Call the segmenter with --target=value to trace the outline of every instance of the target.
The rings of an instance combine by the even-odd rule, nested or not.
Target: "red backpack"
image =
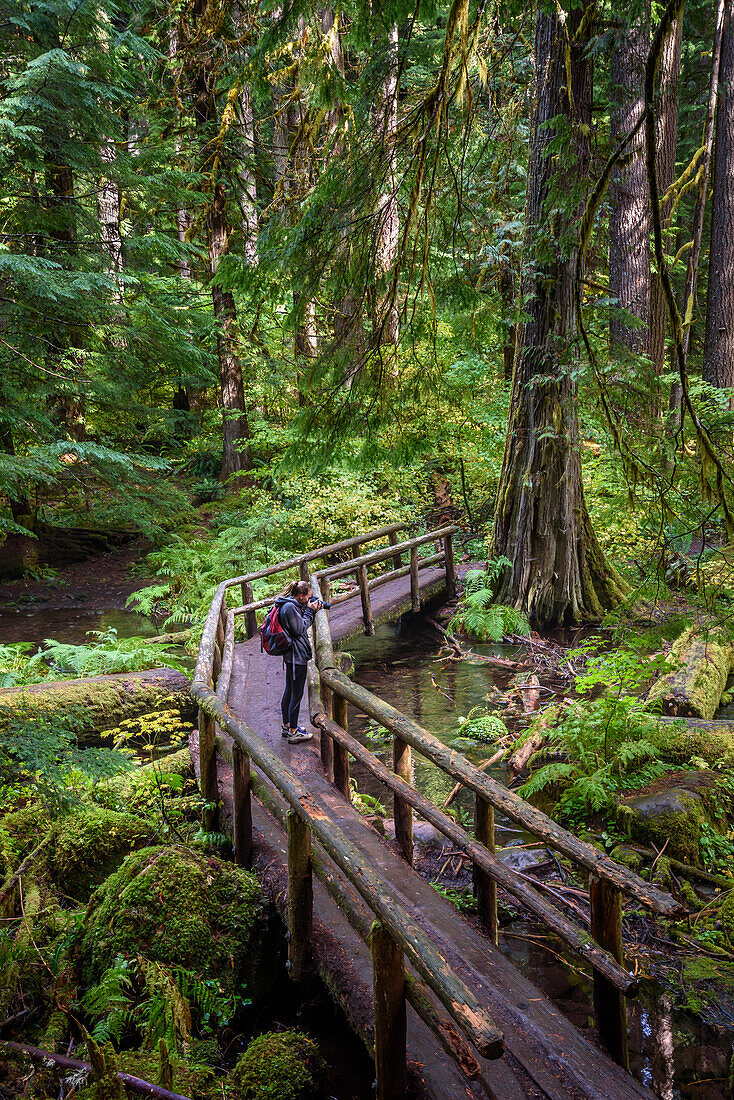
[[[281,656],[288,652],[292,645],[291,639],[280,623],[278,605],[273,605],[266,617],[260,630],[261,640],[261,652],[264,651],[270,655]]]

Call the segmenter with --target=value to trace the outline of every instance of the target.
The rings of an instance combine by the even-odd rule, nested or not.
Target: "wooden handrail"
[[[324,730],[382,783],[408,803],[426,820],[469,856],[475,864],[491,876],[570,947],[579,953],[593,968],[601,973],[619,990],[630,996],[637,992],[638,984],[634,976],[622,967],[605,951],[594,943],[589,933],[578,926],[548,902],[531,886],[489,853],[487,849],[472,838],[451,818],[440,810],[427,798],[385,766],[379,759],[345,730],[323,713],[323,709],[317,706],[311,714],[312,724]]]
[[[541,811],[474,766],[466,757],[445,745],[416,722],[353,681],[333,667],[328,667],[327,659],[319,669],[321,680],[334,692],[341,695],[401,738],[444,771],[473,791],[483,796],[488,802],[522,827],[598,877],[608,881],[636,901],[667,917],[679,917],[686,909],[668,894],[650,885],[637,875],[600,852],[592,845],[580,840]]]
[[[306,553],[268,567],[262,570],[228,579],[225,584],[229,587],[259,579],[279,573],[325,556],[355,547],[382,537],[388,536],[392,533],[407,527],[407,523],[395,523],[336,543],[320,547]]]
[[[221,701],[205,679],[194,679],[192,693],[205,713],[224,729],[274,785],[302,821],[307,823],[312,833],[399,945],[413,966],[432,990],[467,1037],[486,1058],[502,1057],[504,1043],[501,1033],[470,991],[439,953],[429,937],[400,903],[384,894],[379,878],[361,852],[315,802],[305,786],[272,750]]]
[[[318,578],[327,577],[332,580],[354,572],[362,566],[368,566],[382,561],[415,547],[438,540],[446,536],[452,535],[458,530],[456,526],[445,526],[421,536],[392,545],[387,548],[374,551],[354,559],[347,563],[340,563],[317,571],[312,575]]]

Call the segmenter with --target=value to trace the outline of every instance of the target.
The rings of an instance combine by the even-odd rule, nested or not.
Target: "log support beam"
[[[496,946],[498,941],[497,902],[497,893],[495,880],[474,863],[473,869],[474,883],[479,919],[492,944]],[[475,795],[475,837],[494,857],[495,851],[494,807],[480,795]]]
[[[594,1000],[596,1021],[601,1043],[612,1059],[625,1069],[629,1071],[628,1038],[625,996],[604,976],[594,969]],[[620,965],[624,965],[622,934],[622,892],[612,884],[595,876],[590,876],[591,933],[595,941],[612,955]]]
[[[287,816],[288,884],[288,951],[289,973],[292,980],[298,982],[303,979],[309,959],[313,919],[313,894],[311,848],[311,829],[292,809]]]
[[[413,862],[413,808],[396,792],[393,799],[395,828],[395,838],[403,858],[412,866]],[[412,768],[412,749],[406,742],[394,735],[393,740],[393,769],[396,775],[412,786],[413,781]]]
[[[250,760],[248,754],[235,742],[233,748],[233,793],[234,821],[233,825],[235,861],[238,866],[246,867],[250,865],[252,846],[251,780],[250,773]]]
[[[349,754],[346,748],[340,744],[333,742],[333,750],[334,783],[338,790],[349,800],[350,794]],[[344,731],[348,733],[348,702],[340,696],[335,694],[333,698],[333,708],[334,720]]]
[[[370,942],[373,970],[373,987],[375,1026],[375,1064],[377,1083],[377,1100],[405,1100],[408,1085],[407,1072],[405,979],[404,955],[401,949],[381,923],[375,922],[372,928]]]

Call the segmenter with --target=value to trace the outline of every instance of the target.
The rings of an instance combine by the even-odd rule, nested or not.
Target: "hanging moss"
[[[267,1033],[254,1040],[237,1062],[227,1087],[227,1100],[307,1100],[318,1095],[324,1066],[313,1041],[299,1031],[292,1030],[279,1033]]]
[[[99,885],[117,868],[131,851],[143,847],[151,839],[151,824],[129,813],[119,813],[99,807],[90,807],[68,815],[60,825],[49,855],[49,870],[56,885],[65,893],[78,900],[86,900],[93,888]]]
[[[255,982],[262,964],[258,950],[265,925],[265,910],[263,896],[255,876],[235,866],[179,846],[145,848],[132,854],[93,894],[88,907],[81,949],[83,978],[91,983],[98,980],[119,954],[130,960],[140,955],[149,960],[188,969],[206,978],[217,978],[225,990],[239,994],[243,981],[250,985]]]

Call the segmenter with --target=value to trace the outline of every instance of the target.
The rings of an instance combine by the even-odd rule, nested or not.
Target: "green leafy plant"
[[[377,797],[359,791],[356,779],[350,776],[350,794],[351,802],[360,814],[364,816],[383,816],[385,812],[384,807]]]
[[[503,637],[514,634],[529,635],[530,630],[527,618],[522,612],[494,603],[496,583],[503,569],[511,563],[504,557],[491,562],[486,570],[471,570],[466,574],[464,595],[458,606],[457,612],[449,624],[449,630],[453,632],[462,631],[481,641],[500,642]]]

